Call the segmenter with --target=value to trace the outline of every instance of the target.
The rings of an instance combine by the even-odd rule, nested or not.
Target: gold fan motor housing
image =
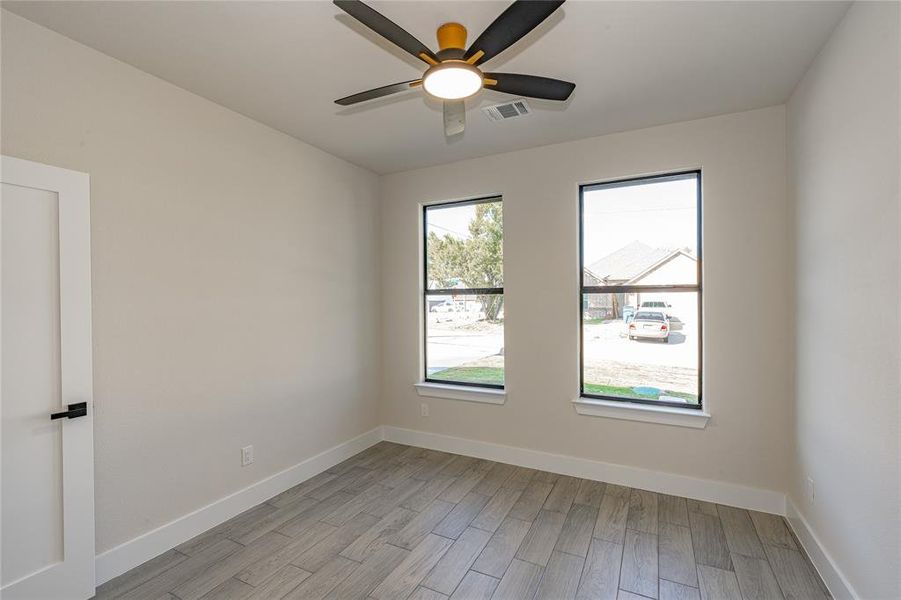
[[[466,44],[467,32],[466,28],[462,24],[452,22],[446,23],[440,26],[437,31],[437,39],[440,50],[451,49],[465,49]]]

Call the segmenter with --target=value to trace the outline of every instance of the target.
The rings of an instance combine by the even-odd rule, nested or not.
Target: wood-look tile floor
[[[423,600],[495,599],[512,600],[547,599],[827,599],[828,593],[782,517],[414,447],[383,442],[101,586],[96,597],[155,600],[400,599]]]

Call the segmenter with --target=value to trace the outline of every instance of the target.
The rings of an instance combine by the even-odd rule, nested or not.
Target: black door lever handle
[[[69,404],[68,406],[68,410],[63,412],[53,413],[50,415],[50,419],[54,420],[62,418],[68,418],[70,419],[85,416],[87,415],[87,402],[79,402],[81,403]]]

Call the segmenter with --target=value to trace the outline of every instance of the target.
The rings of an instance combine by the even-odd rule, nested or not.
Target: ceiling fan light
[[[446,100],[458,100],[472,96],[482,88],[483,82],[483,76],[479,70],[465,63],[456,61],[442,63],[431,68],[424,74],[423,85],[426,92],[432,96]]]

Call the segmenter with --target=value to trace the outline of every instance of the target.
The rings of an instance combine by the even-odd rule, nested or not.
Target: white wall
[[[385,424],[781,491],[788,483],[791,344],[789,210],[786,200],[784,108],[777,107],[577,141],[386,176],[381,179],[382,247],[382,420]],[[699,167],[703,168],[706,330],[705,399],[713,417],[705,430],[699,430],[577,415],[571,403],[578,395],[578,280],[578,184]],[[430,418],[419,418],[419,401],[412,384],[420,379],[420,203],[502,193],[504,199],[506,322],[505,358],[508,399],[503,407],[432,398]],[[503,127],[529,126],[527,121],[497,125],[500,135]]]
[[[98,551],[103,551],[377,426],[377,398],[372,382],[377,379],[378,261],[377,178],[372,174],[4,11],[2,15],[2,153],[91,174],[97,527]],[[239,448],[249,443],[255,445],[256,464],[241,469]]]
[[[796,275],[796,410],[794,431],[796,460],[789,495],[860,598],[901,598],[901,472],[899,438],[901,299],[899,271],[899,190],[901,121],[899,3],[855,3],[795,91],[788,105],[790,195],[795,205]],[[815,481],[815,500],[811,504],[806,491],[807,476]]]

